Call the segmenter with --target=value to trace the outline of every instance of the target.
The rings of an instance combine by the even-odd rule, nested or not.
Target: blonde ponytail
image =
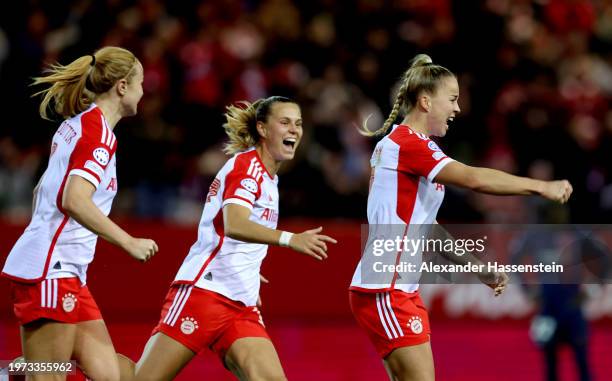
[[[52,106],[55,112],[65,118],[72,117],[87,109],[95,99],[97,95],[109,91],[118,80],[125,78],[129,81],[135,73],[134,69],[138,61],[134,54],[125,49],[117,47],[104,47],[91,55],[83,56],[66,65],[62,65],[58,63],[50,65],[45,71],[46,76],[34,77],[32,85],[51,85],[45,89],[37,92],[32,96],[44,95],[39,107],[40,117],[49,120],[48,109]]]
[[[261,100],[252,103],[245,101],[239,102],[237,106],[231,105],[226,107],[226,114],[225,112],[226,122],[222,125],[229,139],[229,142],[224,145],[223,150],[226,154],[231,155],[245,150],[255,145],[258,140],[258,134],[256,126],[256,119],[257,107]]]
[[[226,121],[223,126],[230,141],[222,148],[225,153],[231,155],[243,151],[256,145],[259,141],[259,134],[257,130],[257,124],[259,121],[266,123],[272,107],[275,103],[292,103],[297,104],[293,100],[280,96],[271,96],[271,97],[260,99],[252,103],[245,101],[239,102],[237,106],[231,105],[226,108],[227,112],[225,113]]]
[[[360,133],[365,136],[380,136],[385,134],[393,124],[398,117],[403,107],[407,114],[413,109],[417,102],[418,95],[424,92],[431,94],[435,93],[436,88],[440,80],[448,76],[455,76],[448,68],[433,64],[432,58],[425,54],[419,54],[411,60],[411,64],[408,70],[403,75],[401,84],[391,111],[388,117],[381,128],[373,131],[367,128],[367,122],[369,117],[359,129]]]

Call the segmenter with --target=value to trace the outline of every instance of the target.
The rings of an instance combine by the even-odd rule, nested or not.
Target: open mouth
[[[446,124],[447,122],[447,126],[454,121],[455,117],[454,115],[452,116],[451,116],[447,119]]]
[[[293,149],[295,148],[297,141],[297,139],[295,138],[287,138],[283,140],[283,145],[286,147]]]

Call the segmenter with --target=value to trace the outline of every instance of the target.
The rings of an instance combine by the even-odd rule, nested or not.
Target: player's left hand
[[[478,274],[478,277],[482,283],[493,289],[495,293],[494,296],[498,296],[502,294],[509,280],[508,275],[504,272],[490,272],[482,272]]]

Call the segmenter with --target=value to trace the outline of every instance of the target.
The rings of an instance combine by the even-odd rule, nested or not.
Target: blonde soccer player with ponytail
[[[456,76],[444,67],[434,64],[429,56],[422,54],[415,57],[405,73],[390,115],[380,129],[373,132],[364,127],[362,133],[369,136],[384,136],[377,145],[371,160],[372,172],[367,209],[369,226],[382,225],[404,226],[404,236],[412,226],[435,224],[437,213],[444,196],[444,185],[454,185],[480,192],[498,195],[537,195],[562,203],[566,202],[572,193],[572,187],[567,180],[546,182],[512,175],[496,170],[465,165],[448,157],[430,137],[443,137],[449,129],[448,123],[461,111],[458,104],[459,88]],[[395,272],[373,277],[374,270],[364,254],[354,274],[349,293],[352,312],[358,323],[366,332],[382,359],[391,381],[432,381],[435,377],[433,358],[431,350],[428,313],[419,296],[417,283],[404,274]],[[479,273],[479,278],[499,295],[504,289],[509,277],[503,273]],[[399,263],[406,254],[401,251],[393,253],[393,264]],[[406,110],[400,125],[393,125],[402,110]],[[393,240],[398,237],[386,237]]]
[[[318,260],[327,258],[327,243],[337,243],[334,239],[320,234],[321,227],[296,234],[276,229],[279,214],[278,171],[283,162],[293,159],[302,136],[302,120],[300,106],[288,98],[274,96],[251,103],[244,102],[242,107],[231,106],[227,108],[225,130],[230,140],[224,151],[232,156],[217,174],[206,197],[198,232],[198,238],[187,255],[166,297],[160,319],[136,367],[135,380],[171,380],[201,350],[209,348],[217,354],[224,365],[241,380],[286,380],[276,351],[268,336],[261,314],[256,305],[260,286],[260,267],[270,245],[285,246]]]
[[[116,125],[123,117],[135,115],[142,95],[143,68],[138,59],[128,50],[115,47],[105,47],[90,55],[82,56],[66,66],[57,64],[50,67],[46,76],[35,78],[34,84],[48,87],[38,93],[44,95],[40,108],[40,115],[47,120],[50,106],[64,119],[52,139],[51,152],[48,166],[34,191],[32,220],[11,251],[1,274],[10,279],[14,311],[20,324],[23,355],[26,362],[63,362],[73,359],[90,379],[118,380],[124,375],[129,378],[131,371],[125,358],[118,359],[100,312],[86,284],[87,267],[93,261],[97,238],[101,237],[120,247],[137,260],[146,261],[159,250],[154,240],[132,237],[107,217],[117,191],[116,164],[117,140],[113,131]],[[30,376],[32,380],[62,379],[66,376],[40,373]]]

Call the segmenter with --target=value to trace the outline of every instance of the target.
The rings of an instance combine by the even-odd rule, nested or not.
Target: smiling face
[[[265,151],[270,154],[274,161],[279,162],[293,159],[303,133],[302,126],[302,120],[300,107],[296,103],[277,102],[271,105],[266,122],[257,122],[257,128],[261,137],[260,141]]]
[[[449,128],[448,123],[453,121],[455,117],[460,111],[458,103],[459,93],[459,86],[457,80],[454,76],[445,76],[439,83],[434,94],[430,96],[430,105],[427,120],[427,126],[429,131],[429,135],[434,136],[441,137],[445,136]]]

